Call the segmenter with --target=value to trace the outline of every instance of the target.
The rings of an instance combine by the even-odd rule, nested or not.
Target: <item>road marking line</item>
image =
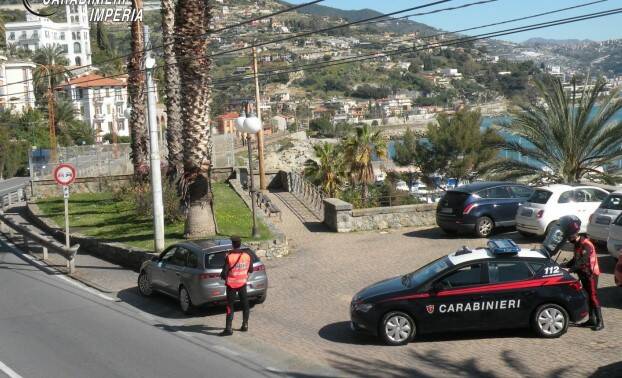
[[[22,376],[17,373],[9,367],[0,361],[0,371],[1,371],[7,375],[8,375],[9,378],[22,378]]]

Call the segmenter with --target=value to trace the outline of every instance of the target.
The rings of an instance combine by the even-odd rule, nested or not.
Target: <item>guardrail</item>
[[[0,207],[12,206],[12,205],[21,201],[26,200],[27,184],[21,184],[10,188],[5,189],[0,192]]]
[[[48,250],[56,252],[67,260],[67,265],[70,274],[75,272],[75,257],[80,246],[78,244],[68,247],[62,244],[50,237],[44,236],[30,230],[25,227],[14,222],[4,214],[4,210],[5,206],[10,206],[21,201],[26,200],[26,192],[24,184],[3,190],[0,194],[0,232],[8,234],[10,239],[13,239],[16,233],[21,235],[23,239],[24,252],[29,252],[31,241],[41,246],[43,253],[43,260],[48,260]]]

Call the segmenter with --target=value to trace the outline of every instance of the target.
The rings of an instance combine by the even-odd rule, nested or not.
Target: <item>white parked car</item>
[[[428,194],[428,189],[426,185],[422,182],[421,181],[417,181],[415,182],[414,182],[412,187],[410,191],[412,195],[413,194],[418,195],[423,195]]]
[[[406,182],[404,181],[398,181],[396,184],[396,188],[394,188],[398,191],[404,191],[409,192],[409,188]]]
[[[609,194],[603,201],[593,214],[589,217],[589,223],[587,226],[587,232],[590,238],[596,241],[606,243],[609,235],[610,226],[622,212],[622,191],[616,191],[616,192]]]
[[[609,232],[607,243],[607,248],[609,252],[614,258],[618,258],[622,252],[622,213],[613,222],[610,227]]]
[[[601,188],[591,186],[554,184],[548,186],[537,188],[528,200],[518,208],[516,218],[516,230],[523,235],[536,235],[541,236],[546,235],[549,227],[557,222],[560,217],[567,215],[576,215],[582,220],[581,233],[586,232],[590,216],[599,206],[609,193]]]

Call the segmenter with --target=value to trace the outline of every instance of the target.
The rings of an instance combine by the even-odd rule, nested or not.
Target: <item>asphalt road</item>
[[[17,255],[5,244],[0,241],[0,364],[0,377],[88,377],[92,378],[103,377],[249,377],[278,375],[261,364],[261,359],[253,356],[237,357],[244,354],[220,338],[211,337],[207,340],[179,330],[171,331],[171,326],[127,308],[113,299],[81,287],[76,283],[49,270],[42,270],[22,255]],[[287,375],[275,369],[279,375]]]
[[[30,179],[29,177],[15,177],[8,179],[4,180],[0,180],[0,195],[1,195],[6,191],[24,186]]]

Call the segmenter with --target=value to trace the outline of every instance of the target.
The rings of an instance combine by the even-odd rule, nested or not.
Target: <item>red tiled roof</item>
[[[126,83],[122,81],[110,78],[106,78],[96,74],[90,74],[74,78],[58,86],[65,87],[63,86],[73,85],[79,88],[102,87],[125,87]]]
[[[216,118],[220,119],[237,119],[239,116],[239,114],[235,112],[231,112],[229,113],[228,113],[221,115]]]

